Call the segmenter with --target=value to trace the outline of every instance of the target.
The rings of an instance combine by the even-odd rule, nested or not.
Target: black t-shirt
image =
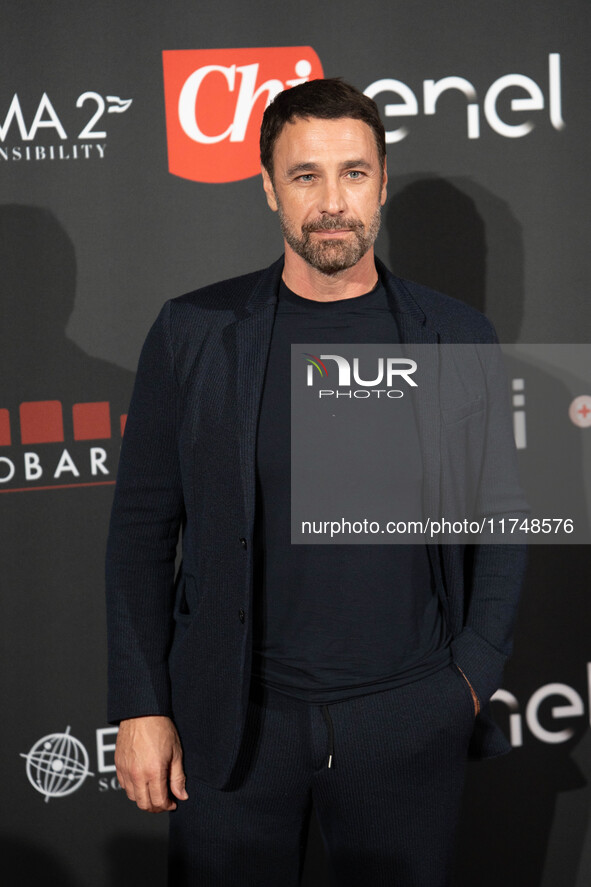
[[[399,343],[397,327],[382,284],[361,297],[321,303],[293,294],[282,281],[267,365],[257,437],[257,510],[255,538],[253,677],[280,691],[311,702],[329,702],[386,689],[416,680],[448,664],[450,657],[448,635],[433,583],[426,546],[390,544],[292,545],[290,541],[291,445],[290,361],[292,343]],[[422,467],[417,435],[412,458],[400,467],[400,483],[422,484]],[[405,416],[416,434],[411,407]],[[395,446],[395,441],[383,442],[383,446]],[[390,492],[395,501],[396,488]]]

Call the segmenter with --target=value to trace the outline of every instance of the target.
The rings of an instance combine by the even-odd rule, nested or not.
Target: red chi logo
[[[260,171],[259,148],[259,131],[264,109],[278,93],[297,84],[324,77],[321,62],[312,47],[274,47],[268,48],[163,51],[163,62],[169,168],[170,173],[194,181],[213,183],[237,181],[257,175]]]

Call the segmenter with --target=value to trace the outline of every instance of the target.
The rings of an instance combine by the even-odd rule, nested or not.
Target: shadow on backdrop
[[[524,276],[523,242],[521,227],[507,204],[467,177],[443,179],[433,175],[419,174],[392,179],[390,186],[392,194],[386,206],[384,224],[389,240],[389,265],[396,275],[413,280],[461,300],[487,315],[496,327],[500,342],[515,342],[518,338],[523,316]]]
[[[126,411],[131,392],[134,374],[99,358],[91,357],[66,336],[65,329],[74,307],[77,271],[74,246],[66,231],[49,210],[40,207],[10,204],[0,206],[0,298],[2,303],[3,321],[0,327],[0,350],[2,389],[0,407],[27,400],[59,399],[64,401],[104,399],[107,392],[121,404],[121,412]]]
[[[4,883],[18,884],[24,887],[31,887],[42,884],[63,887],[84,887],[84,881],[76,879],[56,854],[29,842],[18,836],[4,836],[0,841],[0,852],[2,863],[3,878],[7,879]]]

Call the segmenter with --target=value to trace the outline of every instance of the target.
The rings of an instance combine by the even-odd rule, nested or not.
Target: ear
[[[267,169],[263,166],[261,169],[263,182],[263,186],[268,204],[272,211],[277,211],[278,207],[272,180]]]
[[[380,199],[380,203],[383,207],[387,198],[387,184],[388,180],[387,167],[387,160],[385,157],[384,161],[383,178]]]

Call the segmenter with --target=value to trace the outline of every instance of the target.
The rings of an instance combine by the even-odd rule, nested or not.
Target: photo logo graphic
[[[260,125],[265,108],[279,92],[303,82],[324,77],[322,65],[315,51],[308,46],[199,50],[168,50],[163,52],[164,95],[165,99],[169,170],[171,174],[194,181],[209,183],[233,182],[252,177],[260,173],[259,144]]]
[[[409,386],[415,388],[419,386],[412,376],[417,371],[417,362],[409,358],[389,357],[378,357],[372,365],[371,374],[373,378],[362,378],[359,357],[347,358],[338,354],[324,354],[316,355],[303,351],[307,366],[306,387],[313,387],[318,374],[323,381],[330,375],[325,361],[330,361],[336,364],[337,378],[337,387],[349,390],[319,389],[318,398],[331,397],[353,397],[357,399],[369,398],[373,395],[379,397],[383,394],[390,398],[398,399],[403,396],[403,391],[393,388],[394,384],[403,381]],[[364,364],[364,373],[368,372],[368,364],[372,362],[365,359]],[[352,388],[354,384],[362,387]],[[379,384],[387,387],[378,388]]]
[[[29,781],[35,790],[44,796],[46,803],[52,798],[63,797],[73,793],[82,785],[88,776],[95,776],[90,772],[88,754],[82,743],[70,734],[69,725],[63,733],[55,733],[44,736],[35,743],[28,753],[19,755],[26,760],[26,771]]]
[[[313,373],[315,367],[322,378],[328,376],[328,371],[321,358],[309,353],[302,353],[306,356],[308,365],[307,376],[307,383],[310,387],[313,383]]]

